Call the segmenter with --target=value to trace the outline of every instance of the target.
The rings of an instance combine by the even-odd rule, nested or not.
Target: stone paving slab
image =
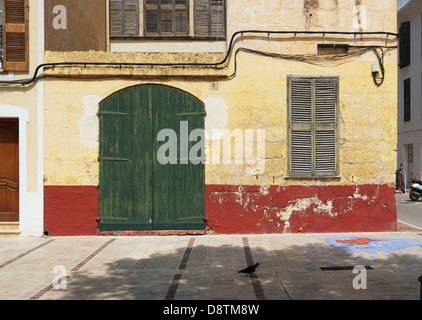
[[[0,238],[0,300],[6,300],[244,300],[420,300],[420,284],[417,279],[422,273],[422,231],[411,232],[343,234],[231,235],[112,237],[78,237]],[[237,272],[252,261],[261,263],[254,278]],[[334,270],[324,271],[320,268],[328,266],[348,267],[348,270]],[[356,265],[371,266],[371,270],[352,271]]]

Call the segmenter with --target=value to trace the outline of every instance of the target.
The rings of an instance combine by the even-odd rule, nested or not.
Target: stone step
[[[20,229],[19,222],[0,222],[0,237],[10,237],[19,236],[20,234]]]

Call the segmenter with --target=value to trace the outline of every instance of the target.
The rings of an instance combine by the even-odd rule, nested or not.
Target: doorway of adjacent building
[[[414,173],[413,156],[413,144],[407,144],[406,146],[405,144],[406,158],[406,163],[408,179],[409,184],[410,184],[410,180],[416,178],[414,177],[415,171]]]
[[[19,222],[19,119],[0,119],[0,222]]]
[[[204,104],[196,98],[186,92],[170,87],[159,85],[146,85],[127,88],[112,95],[100,103],[99,115],[100,119],[100,180],[99,184],[100,202],[100,231],[139,230],[203,230],[205,226],[204,218],[205,178],[204,163],[198,160],[202,155],[192,151],[192,147],[204,142],[194,134],[196,129],[204,129]],[[176,149],[177,154],[175,160],[163,164],[158,155],[164,150],[164,157]],[[189,159],[185,158],[186,154],[181,151],[182,145],[189,151]],[[203,149],[194,147],[194,151]]]

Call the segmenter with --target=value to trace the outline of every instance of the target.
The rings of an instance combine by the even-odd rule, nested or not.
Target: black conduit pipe
[[[254,30],[242,30],[233,32],[226,55],[222,61],[214,63],[118,63],[96,62],[69,62],[47,63],[41,64],[37,66],[31,79],[4,81],[0,81],[0,84],[12,84],[24,86],[32,84],[37,80],[40,69],[46,68],[73,66],[111,66],[120,67],[125,66],[140,67],[145,66],[156,67],[171,66],[176,67],[191,66],[212,67],[216,68],[226,63],[231,55],[236,37],[240,35],[242,37],[246,34],[266,34],[267,36],[274,35],[290,34],[299,35],[312,35],[319,34],[324,36],[327,35],[354,35],[355,38],[358,35],[382,35],[387,37],[391,36],[398,37],[397,33],[379,31],[377,32],[353,32],[331,31],[276,31]]]

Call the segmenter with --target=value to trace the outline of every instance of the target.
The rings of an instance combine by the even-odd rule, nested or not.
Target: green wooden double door
[[[139,230],[203,230],[205,226],[204,217],[204,192],[205,184],[203,135],[205,111],[203,103],[189,94],[174,88],[158,85],[146,85],[127,88],[112,95],[101,102],[99,114],[100,120],[100,184],[99,188],[100,198],[100,231]]]

